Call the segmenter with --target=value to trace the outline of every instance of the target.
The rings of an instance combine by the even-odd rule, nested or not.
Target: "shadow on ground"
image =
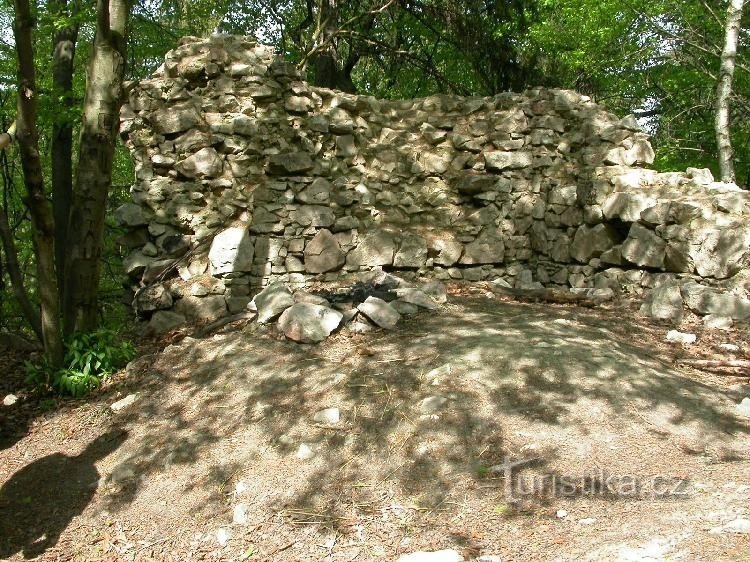
[[[735,459],[746,459],[750,426],[731,414],[731,400],[720,391],[683,376],[656,357],[654,349],[635,328],[630,332],[620,319],[602,320],[601,314],[575,309],[468,300],[434,314],[424,314],[403,323],[396,332],[355,335],[340,334],[320,346],[301,346],[275,338],[272,328],[261,334],[248,328],[199,340],[189,339],[165,350],[150,371],[155,390],[147,392],[126,420],[133,437],[119,453],[109,476],[108,509],[126,509],[132,502],[153,503],[166,493],[180,493],[170,509],[194,513],[209,509],[226,512],[227,494],[238,479],[250,481],[256,507],[278,512],[299,522],[320,522],[332,527],[345,526],[354,512],[381,511],[398,499],[421,510],[446,509],[459,495],[504,484],[487,469],[508,459],[537,458],[537,467],[550,473],[586,462],[608,462],[614,470],[631,470],[635,452],[641,472],[669,469],[669,457],[658,453],[668,443],[705,452],[711,447],[729,447]],[[340,407],[343,419],[338,425],[314,422],[314,413],[325,407]],[[178,483],[165,490],[164,480]]]
[[[112,430],[95,439],[79,455],[69,456],[59,453],[46,456],[27,465],[12,476],[0,489],[0,558],[4,559],[20,552],[25,558],[37,557],[56,544],[61,534],[68,526],[73,518],[83,512],[95,495],[100,476],[94,463],[109,455],[124,443],[128,436],[126,431]]]

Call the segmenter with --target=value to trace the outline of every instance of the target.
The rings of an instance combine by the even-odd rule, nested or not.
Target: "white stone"
[[[382,328],[389,329],[393,329],[401,318],[401,316],[390,304],[383,300],[376,297],[370,296],[362,303],[358,305],[357,309],[369,319]]]
[[[219,545],[223,547],[227,545],[232,536],[230,531],[225,528],[219,528],[216,532],[216,539]]]
[[[750,397],[745,397],[736,407],[736,412],[738,415],[750,418]]]
[[[703,322],[704,328],[709,329],[727,330],[731,329],[733,325],[733,321],[731,317],[724,316],[720,315],[715,315],[711,314],[713,315],[708,315],[703,318]]]
[[[317,343],[322,341],[341,325],[343,317],[342,313],[329,307],[311,303],[297,303],[291,305],[282,312],[278,323],[279,329],[291,340],[301,343]]]
[[[16,396],[12,394],[9,394],[4,397],[3,402],[2,402],[4,406],[11,406],[15,404],[18,400],[17,396]]]
[[[339,423],[340,419],[340,412],[339,408],[331,407],[319,411],[315,413],[313,417],[313,421],[320,423],[329,424],[335,424]]]
[[[419,403],[419,410],[424,414],[431,414],[435,413],[443,408],[443,406],[449,401],[446,397],[438,395],[433,395],[425,398]]]
[[[240,503],[234,506],[233,513],[233,524],[238,525],[243,525],[248,522],[248,518],[249,506],[243,503]]]
[[[309,444],[305,443],[301,443],[298,448],[296,455],[297,458],[301,460],[309,460],[315,456],[315,452]]]
[[[258,314],[257,321],[262,324],[271,321],[281,315],[287,309],[295,304],[292,292],[285,286],[281,283],[273,283],[264,289],[254,297],[249,306],[250,310],[256,310]]]
[[[252,266],[254,254],[254,246],[247,229],[239,227],[231,227],[218,233],[213,240],[208,255],[212,275],[219,275],[237,272],[249,272]]]
[[[730,533],[743,534],[750,534],[750,520],[742,518],[738,518],[720,527],[716,527],[709,530],[713,534]]]
[[[405,554],[399,557],[396,562],[463,562],[464,558],[457,551],[450,549],[428,552],[424,551],[420,551],[409,554]]]
[[[666,341],[672,343],[679,343],[685,345],[689,345],[695,343],[698,337],[694,334],[689,333],[685,333],[675,330],[670,330],[666,336]]]
[[[438,303],[430,296],[418,289],[410,288],[397,288],[395,291],[401,301],[415,305],[419,307],[428,309],[429,310],[434,310],[438,308]]]
[[[118,413],[124,410],[136,402],[138,398],[138,393],[134,394],[131,394],[120,400],[113,403],[110,407],[111,411]]]

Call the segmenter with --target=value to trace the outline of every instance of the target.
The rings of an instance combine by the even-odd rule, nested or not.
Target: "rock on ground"
[[[258,312],[257,322],[261,323],[267,323],[275,319],[280,315],[288,308],[295,304],[293,295],[289,289],[281,283],[273,283],[264,289],[254,297],[249,306],[250,309]]]
[[[402,316],[387,302],[379,298],[370,296],[362,303],[357,307],[359,311],[376,324],[382,328],[389,329],[393,329]]]
[[[463,562],[465,558],[456,551],[452,549],[447,549],[443,550],[430,552],[421,551],[403,555],[398,558],[396,562]]]
[[[278,323],[279,328],[289,339],[301,343],[317,343],[324,340],[332,332],[340,326],[343,316],[341,312],[317,304],[307,303],[296,303],[283,311]]]

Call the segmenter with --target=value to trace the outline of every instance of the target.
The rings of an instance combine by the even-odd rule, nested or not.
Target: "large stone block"
[[[463,255],[458,262],[465,265],[494,264],[498,264],[503,262],[505,253],[505,245],[501,233],[495,228],[485,227],[477,238],[465,246]]]
[[[519,169],[531,167],[533,161],[531,153],[516,151],[511,152],[501,151],[484,152],[485,165],[487,169],[494,172],[500,172],[506,170]]]
[[[223,275],[236,272],[247,272],[251,271],[254,255],[254,245],[246,228],[240,227],[231,227],[218,233],[213,240],[209,252],[210,271],[212,275]]]
[[[396,267],[411,268],[419,268],[425,265],[428,254],[427,243],[421,236],[409,233],[405,233],[402,238],[399,248],[394,257],[393,265]]]
[[[332,271],[341,268],[345,262],[346,257],[336,237],[327,229],[322,229],[306,244],[304,252],[304,268],[308,273],[317,274]]]
[[[300,343],[317,343],[322,341],[338,328],[343,318],[342,313],[325,306],[309,303],[296,303],[285,310],[281,315],[278,322],[279,328],[287,338]]]
[[[314,164],[309,154],[305,152],[294,152],[274,155],[269,158],[268,165],[268,170],[269,174],[279,176],[296,176],[301,175],[313,169]]]
[[[622,257],[629,262],[642,267],[657,268],[663,267],[665,258],[666,242],[653,231],[639,224],[636,223],[632,225],[627,238],[622,245],[621,252]]]
[[[581,263],[588,263],[590,259],[600,257],[603,253],[612,248],[619,243],[619,236],[616,230],[611,226],[604,224],[599,224],[592,227],[584,225],[579,227],[570,246],[570,256]]]
[[[202,149],[178,163],[176,167],[179,172],[184,176],[191,178],[212,178],[221,175],[223,168],[223,160],[216,150],[210,147]]]
[[[396,245],[395,238],[393,234],[385,230],[375,229],[364,234],[355,248],[347,255],[346,264],[349,267],[362,267],[389,266],[393,264],[393,260],[396,250]]]

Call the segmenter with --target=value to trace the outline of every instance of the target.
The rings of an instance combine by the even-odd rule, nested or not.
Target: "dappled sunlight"
[[[583,310],[574,324],[556,317],[569,311],[507,304],[467,301],[437,314],[419,316],[396,331],[359,335],[338,334],[321,346],[303,346],[275,339],[273,330],[242,329],[198,340],[187,339],[164,350],[152,367],[162,382],[127,420],[135,436],[114,458],[108,477],[107,505],[113,510],[150,509],[161,473],[183,484],[175,509],[191,514],[224,510],[225,495],[217,491],[240,479],[263,495],[256,507],[280,513],[292,519],[338,527],[358,510],[381,505],[383,495],[432,510],[485,486],[485,469],[510,457],[538,456],[537,471],[565,471],[596,459],[615,469],[629,467],[628,450],[640,450],[648,440],[673,442],[676,448],[709,450],[727,446],[744,460],[750,452],[750,427],[729,412],[730,400],[715,390],[678,374],[644,348],[607,330],[606,325],[588,325]],[[333,425],[312,420],[316,412],[328,407],[340,408],[342,421]],[[644,472],[664,470],[664,458],[641,459]],[[260,473],[253,468],[260,461],[265,468]]]

